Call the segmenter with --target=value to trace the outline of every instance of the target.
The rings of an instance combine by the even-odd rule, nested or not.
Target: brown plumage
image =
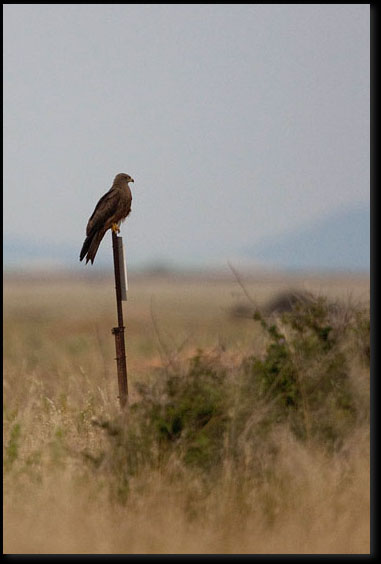
[[[100,244],[107,230],[111,228],[115,231],[119,231],[118,224],[126,218],[131,210],[132,195],[128,183],[134,181],[130,176],[124,173],[121,173],[116,175],[112,186],[108,192],[100,199],[96,206],[94,211],[87,224],[86,233],[87,236],[83,244],[80,255],[80,262],[86,255],[86,265],[90,259],[92,265]]]

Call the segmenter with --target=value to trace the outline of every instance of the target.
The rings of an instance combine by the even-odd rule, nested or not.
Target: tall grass
[[[24,333],[10,327],[5,342],[8,347],[4,393],[4,517],[5,553],[369,553],[369,310],[361,304],[337,304],[311,294],[310,299],[297,301],[289,312],[268,317],[257,310],[246,330],[256,335],[259,346],[243,353],[220,346],[170,356],[135,382],[128,412],[119,414],[102,345],[87,334],[66,336],[65,344],[43,332],[43,323]]]

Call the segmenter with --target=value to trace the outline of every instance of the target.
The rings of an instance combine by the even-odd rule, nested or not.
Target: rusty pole
[[[118,325],[111,330],[115,337],[116,355],[120,406],[122,409],[126,406],[128,399],[127,367],[125,349],[124,332],[125,328],[123,324],[123,314],[121,294],[121,283],[120,274],[122,266],[121,266],[119,261],[118,238],[116,234],[112,230],[113,257],[114,259],[114,269],[116,294]]]

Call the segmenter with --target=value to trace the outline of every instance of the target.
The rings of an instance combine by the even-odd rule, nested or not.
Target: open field
[[[321,276],[241,275],[239,283],[230,271],[224,275],[194,275],[130,276],[125,316],[130,409],[127,418],[119,416],[114,340],[110,330],[117,322],[113,279],[96,277],[4,277],[4,553],[369,553],[369,363],[367,359],[367,309],[369,305],[369,279],[365,276]],[[307,319],[306,331],[273,316],[281,334],[252,317],[252,308],[264,311],[273,298],[288,290],[309,292],[341,305],[340,309],[317,310],[320,334]]]

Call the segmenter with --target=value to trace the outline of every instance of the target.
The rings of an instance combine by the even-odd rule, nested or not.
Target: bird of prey
[[[128,183],[135,181],[128,174],[122,173],[118,173],[115,178],[111,188],[98,202],[93,213],[88,222],[86,230],[86,238],[83,244],[80,254],[80,262],[86,256],[86,265],[90,259],[92,265],[98,248],[107,230],[111,228],[114,233],[120,232],[119,225],[129,214],[131,210],[132,195]]]

